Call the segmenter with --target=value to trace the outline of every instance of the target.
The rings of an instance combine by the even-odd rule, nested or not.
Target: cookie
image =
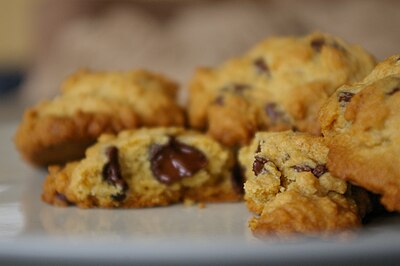
[[[161,206],[183,201],[210,202],[237,201],[242,197],[239,188],[243,184],[238,184],[232,171],[234,162],[232,153],[210,137],[193,131],[187,131],[181,128],[155,128],[151,129],[127,130],[116,135],[102,135],[98,143],[87,149],[85,158],[80,161],[68,163],[65,167],[49,167],[49,173],[44,182],[42,199],[50,204],[62,206],[73,205],[84,208],[98,207],[107,208],[115,208],[119,207],[130,208]]]
[[[182,126],[184,122],[184,115],[182,110],[175,101],[178,87],[175,83],[160,75],[141,70],[125,72],[94,72],[86,70],[81,70],[69,77],[61,86],[62,94],[51,100],[42,102],[24,112],[23,119],[15,135],[15,143],[23,158],[36,165],[43,166],[51,164],[59,164],[84,157],[84,150],[90,145],[103,133],[116,133],[124,129],[131,129],[140,126],[150,127],[155,126]]]
[[[375,193],[382,195],[381,202],[389,211],[400,211],[400,134],[399,130],[400,122],[400,55],[395,55],[380,63],[376,67],[362,82],[344,86],[338,89],[321,110],[320,119],[322,131],[328,142],[329,149],[328,160],[328,166],[335,175],[359,185]]]
[[[240,145],[248,143],[256,131],[264,130],[269,131],[280,131],[290,129],[319,134],[318,115],[321,106],[338,87],[346,83],[363,79],[372,69],[375,63],[373,58],[361,47],[349,44],[341,39],[327,34],[315,33],[302,37],[275,37],[264,40],[244,55],[230,60],[216,68],[199,68],[190,82],[188,112],[190,126],[200,130],[205,130],[218,140],[227,145]]]
[[[292,234],[323,235],[345,230],[359,226],[361,222],[361,218],[369,208],[368,197],[365,192],[354,188],[345,181],[332,175],[326,165],[328,150],[322,137],[312,135],[308,133],[297,133],[289,131],[283,132],[258,132],[251,144],[242,148],[239,153],[239,161],[245,171],[245,175],[247,180],[244,186],[246,203],[249,209],[257,215],[249,221],[250,228],[256,236],[272,235],[285,236]]]

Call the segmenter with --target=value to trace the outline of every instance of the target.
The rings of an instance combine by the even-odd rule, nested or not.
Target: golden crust
[[[243,197],[236,189],[232,176],[233,158],[231,152],[212,139],[201,134],[179,128],[155,128],[121,132],[118,136],[108,135],[102,136],[97,144],[89,148],[86,152],[86,157],[80,161],[69,163],[64,167],[49,167],[49,174],[44,181],[42,198],[45,202],[58,206],[64,206],[75,205],[82,208],[91,208],[95,207],[108,208],[137,208],[169,205],[178,202],[188,201],[203,202],[215,202],[238,201]],[[165,184],[158,181],[150,167],[150,152],[152,145],[164,145],[172,135],[181,141],[202,151],[207,158],[208,164],[192,176],[184,178],[180,181],[170,184]],[[127,185],[127,192],[103,179],[103,168],[107,161],[105,150],[111,146],[118,147],[119,153],[118,158],[121,169],[121,174]],[[122,200],[115,199],[115,195],[119,196],[122,192],[124,196]]]
[[[44,166],[51,164],[60,164],[82,158],[87,147],[95,142],[102,133],[117,133],[124,129],[131,129],[140,126],[181,126],[185,123],[183,111],[175,101],[177,90],[176,84],[159,75],[142,70],[127,72],[92,72],[85,70],[81,70],[69,77],[62,85],[62,94],[50,101],[45,101],[27,110],[14,138],[18,149],[26,160],[36,165]]]
[[[315,33],[300,38],[287,37],[271,38],[262,42],[241,57],[232,59],[215,69],[207,68],[199,68],[195,73],[189,87],[189,96],[188,113],[190,126],[200,130],[206,130],[212,136],[224,144],[230,146],[247,144],[258,130],[279,131],[294,129],[319,135],[318,113],[322,105],[337,88],[345,83],[360,80],[370,72],[375,63],[373,58],[359,46],[348,44],[339,38],[334,37],[327,34]]]
[[[265,207],[260,217],[250,219],[249,226],[257,237],[274,235],[280,237],[285,237],[296,234],[319,235],[317,236],[333,234],[357,227],[361,225],[359,215],[355,203],[346,199],[344,196],[337,194],[334,196],[311,196],[302,194],[295,191],[290,191],[277,195],[275,200]]]
[[[18,128],[14,138],[15,143],[24,158],[28,161],[36,165],[62,164],[68,161],[75,160],[83,157],[85,149],[92,144],[103,133],[116,133],[124,129],[137,127],[137,120],[135,114],[131,110],[121,108],[119,112],[114,115],[78,112],[69,117],[59,117],[51,116],[39,118],[36,110],[30,110],[25,113],[23,121]]]
[[[326,137],[329,148],[328,161],[328,166],[335,175],[359,185],[371,191],[382,195],[381,202],[390,211],[400,211],[400,171],[398,167],[400,163],[400,134],[398,130],[400,123],[400,94],[396,88],[400,88],[400,65],[399,61],[400,55],[395,55],[382,62],[360,83],[342,87],[330,99],[326,105],[321,111],[320,119],[323,133]],[[340,96],[344,93],[351,93],[352,97],[344,104],[339,102]]]

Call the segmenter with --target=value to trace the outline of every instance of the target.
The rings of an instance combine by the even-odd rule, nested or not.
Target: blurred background
[[[82,67],[103,70],[126,70],[136,68],[146,68],[166,74],[180,83],[184,89],[195,67],[217,65],[228,58],[242,53],[262,39],[272,35],[301,35],[317,30],[337,35],[350,42],[360,44],[380,60],[399,51],[400,1],[390,0],[321,1],[311,0],[292,1],[288,0],[249,0],[245,1],[231,0],[128,0],[124,1],[98,0],[77,0],[61,1],[39,0],[0,1],[0,122],[19,120],[25,106],[31,105],[42,99],[52,97],[58,93],[60,81],[76,70]]]

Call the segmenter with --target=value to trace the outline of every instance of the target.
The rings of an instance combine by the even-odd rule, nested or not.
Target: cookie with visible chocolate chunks
[[[400,126],[400,55],[394,55],[380,63],[376,67],[362,82],[344,86],[338,89],[321,110],[320,119],[323,134],[328,141],[329,150],[328,165],[332,172],[339,177],[357,184],[375,193],[382,195],[381,202],[389,211],[400,211]]]
[[[42,166],[61,163],[82,158],[87,147],[95,142],[102,133],[116,133],[124,129],[129,129],[141,126],[181,126],[185,123],[183,111],[176,102],[177,85],[163,76],[142,70],[123,72],[94,72],[86,70],[81,70],[69,77],[62,85],[62,94],[52,100],[42,102],[26,111],[15,136],[15,143],[23,158],[36,165]]]
[[[374,60],[365,50],[358,46],[349,44],[341,39],[327,34],[315,33],[302,37],[273,37],[261,42],[243,56],[232,59],[216,68],[198,68],[190,84],[189,93],[188,115],[190,125],[196,129],[205,130],[218,140],[227,145],[240,145],[248,143],[256,131],[262,130],[273,131],[279,131],[291,129],[319,134],[318,115],[321,106],[336,89],[345,83],[361,80],[371,71],[375,64]]]
[[[257,215],[250,220],[249,225],[256,236],[272,235],[285,236],[292,234],[322,235],[350,229],[361,225],[361,220],[370,207],[366,192],[352,186],[345,181],[332,175],[326,165],[328,149],[324,143],[323,138],[305,133],[287,132],[258,132],[250,145],[242,148],[239,154],[239,160],[242,167],[246,169],[245,198],[248,208]]]
[[[104,135],[100,137],[99,142],[86,151],[86,157],[80,161],[69,163],[64,167],[49,167],[49,174],[44,182],[42,198],[45,202],[59,206],[76,205],[83,208],[99,207],[108,208],[114,208],[118,207],[131,208],[161,206],[183,201],[211,202],[236,201],[241,199],[242,195],[237,188],[243,184],[236,184],[234,169],[234,159],[231,151],[209,137],[193,131],[187,131],[181,128],[155,128],[124,131],[116,135]]]

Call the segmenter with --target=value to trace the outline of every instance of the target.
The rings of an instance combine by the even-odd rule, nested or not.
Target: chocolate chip
[[[66,203],[68,206],[73,205],[75,204],[67,199],[69,198],[67,198],[64,194],[57,192],[56,191],[55,196],[56,198],[61,201]]]
[[[188,145],[178,141],[174,137],[170,137],[168,143],[164,145],[156,145],[156,147],[150,147],[150,160],[152,173],[159,182],[166,184],[171,184],[180,180],[183,178],[192,176],[197,172],[206,166],[208,162],[206,156],[199,150],[194,147]]]
[[[244,180],[245,182],[244,173],[244,169],[242,169],[238,163],[236,163],[233,168],[232,171],[232,180],[234,187],[234,188],[238,193],[243,194],[244,192]]]
[[[121,202],[126,198],[126,194],[124,193],[117,193],[119,194],[111,195],[111,198],[115,201]]]
[[[342,46],[336,42],[332,42],[334,43],[330,44],[330,46],[340,51],[345,53],[346,52],[348,51]]]
[[[221,90],[224,91],[232,92],[237,94],[241,94],[246,90],[250,88],[250,85],[246,84],[238,83],[232,83],[222,88]]]
[[[312,174],[313,172],[314,176],[319,177],[323,175],[323,174],[327,172],[327,167],[324,165],[320,165],[322,164],[318,165],[312,170]]]
[[[310,44],[313,49],[317,52],[319,52],[323,49],[322,48],[325,44],[325,40],[321,38],[316,39],[312,40]]]
[[[123,191],[120,193],[125,194],[128,188],[128,186],[126,182],[123,178],[121,173],[119,161],[118,156],[118,148],[114,146],[111,146],[106,149],[106,155],[108,158],[108,162],[104,165],[102,173],[103,178],[107,183],[120,188]],[[113,196],[110,197],[114,198]],[[121,198],[121,196],[118,197]]]
[[[297,172],[312,172],[313,175],[317,177],[319,177],[323,175],[323,174],[327,172],[327,169],[325,165],[318,164],[315,168],[313,168],[307,165],[297,165],[290,167],[292,168]]]
[[[282,118],[283,116],[283,112],[281,112],[278,108],[277,104],[275,103],[267,103],[265,106],[265,111],[268,116],[271,120],[271,122],[274,122]]]
[[[397,87],[393,88],[390,92],[386,93],[388,96],[392,96],[394,94],[398,92],[400,92],[400,87]]]
[[[284,157],[283,158],[284,163],[285,162],[289,160],[291,157],[288,153],[285,153]]]
[[[224,105],[224,97],[220,95],[221,96],[217,96],[214,101],[214,102],[216,105],[220,105],[220,106]]]
[[[326,41],[322,38],[317,38],[319,39],[312,40],[310,44],[313,49],[317,52],[321,52],[323,46],[328,45],[340,51],[345,52],[346,52],[346,49],[342,46],[336,42],[334,42],[327,44]]]
[[[351,101],[351,99],[354,95],[354,93],[343,91],[344,92],[339,92],[338,97],[338,101],[341,103],[346,103]]]
[[[290,168],[292,168],[297,172],[309,172],[313,170],[313,168],[307,165],[295,165]]]
[[[252,169],[255,175],[257,176],[261,173],[262,173],[265,163],[267,163],[269,159],[258,156],[255,156],[255,162],[254,160]]]
[[[268,74],[268,75],[270,74],[270,70],[267,64],[263,58],[260,58],[256,59],[253,63],[256,68],[259,72],[260,73]]]
[[[232,84],[232,86],[233,90],[237,93],[241,93],[245,90],[249,88],[250,86],[246,84],[242,84],[234,83],[236,84]]]
[[[255,153],[259,153],[261,150],[261,143],[258,143],[257,149],[256,149]]]

